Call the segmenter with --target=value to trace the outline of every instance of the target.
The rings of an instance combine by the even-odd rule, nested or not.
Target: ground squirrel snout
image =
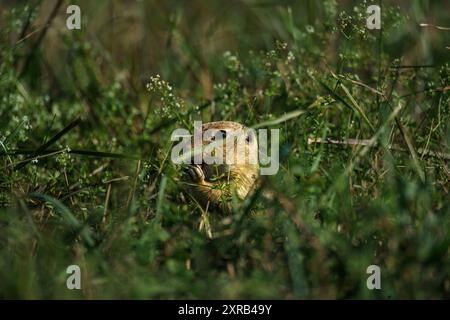
[[[251,192],[254,187],[259,174],[258,155],[258,142],[254,131],[237,122],[225,121],[213,122],[202,124],[202,153],[204,154],[211,151],[212,142],[217,142],[217,137],[221,138],[223,143],[220,148],[221,153],[219,157],[224,160],[218,164],[204,159],[201,164],[191,164],[187,166],[184,172],[182,180],[188,186],[187,191],[203,208],[216,209],[223,212],[231,212],[231,200],[234,193],[239,199],[243,199]]]

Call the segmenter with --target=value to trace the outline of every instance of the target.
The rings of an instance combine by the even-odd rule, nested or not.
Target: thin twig
[[[435,28],[439,30],[443,30],[450,31],[450,27],[444,27],[431,24],[425,23],[421,23],[420,26],[423,27],[431,27]]]
[[[104,225],[106,223],[106,219],[108,208],[109,201],[111,192],[112,185],[110,182],[108,185],[105,201],[104,206],[104,208],[102,221],[102,225]]]
[[[136,165],[135,175],[132,188],[130,190],[127,201],[126,207],[129,208],[131,201],[134,197],[137,185],[137,182],[139,175],[141,164],[141,160],[139,160]]]
[[[362,146],[375,147],[376,145],[371,140],[367,139],[343,139],[341,140],[329,138],[321,139],[323,138],[308,138],[307,142],[309,145],[314,144],[322,144],[345,145],[355,145]],[[450,160],[450,155],[440,152],[436,152],[419,148],[416,152],[423,157],[425,156],[430,157],[434,157],[436,158]],[[388,149],[395,151],[408,152],[408,151],[401,148],[396,147],[392,146],[388,146]]]

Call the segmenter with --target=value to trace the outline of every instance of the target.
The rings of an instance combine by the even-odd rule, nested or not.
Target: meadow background
[[[450,147],[450,30],[421,24],[450,27],[450,2],[426,0],[396,1],[255,1],[0,1],[0,298],[42,299],[116,299],[207,298],[347,299],[450,298]],[[170,163],[170,134],[174,128],[187,127],[199,120],[234,120],[250,126],[281,129],[280,170],[276,176],[265,176],[256,195],[241,204],[236,204],[233,216],[219,217],[208,231],[203,222],[209,216],[182,194],[179,181],[180,170]],[[366,7],[373,3],[382,5],[382,31],[366,29]],[[66,289],[66,268],[73,263],[82,267],[82,290]],[[81,6],[82,29],[69,31],[65,25],[69,3]],[[366,267],[373,264],[381,266],[382,290],[368,290]],[[370,139],[371,146],[332,144],[330,139]],[[267,190],[275,197],[263,197]]]

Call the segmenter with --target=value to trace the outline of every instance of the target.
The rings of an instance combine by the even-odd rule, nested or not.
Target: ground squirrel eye
[[[221,139],[225,139],[226,138],[226,134],[227,134],[225,130],[218,130],[215,135],[212,136],[211,140],[214,141],[215,141],[216,137],[217,136],[221,138]],[[220,131],[220,135],[219,133]]]

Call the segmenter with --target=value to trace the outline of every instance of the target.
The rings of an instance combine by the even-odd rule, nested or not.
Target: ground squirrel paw
[[[199,165],[195,164],[191,165],[190,164],[186,170],[185,175],[187,178],[189,180],[193,182],[199,182],[204,180],[204,175],[203,171]]]

